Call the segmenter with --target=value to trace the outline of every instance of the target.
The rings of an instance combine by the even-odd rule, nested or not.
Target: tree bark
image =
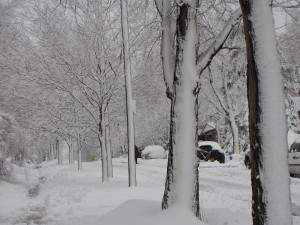
[[[102,181],[104,182],[108,182],[108,170],[107,157],[107,153],[105,144],[104,139],[103,137],[99,137],[101,138],[101,147],[102,163]]]
[[[110,130],[109,126],[106,126],[106,141],[107,157],[108,173],[108,177],[113,177],[113,171],[112,158],[111,145]]]
[[[284,106],[283,93],[283,89],[275,88],[278,90],[266,89],[267,82],[276,79],[280,79],[280,68],[277,68],[279,72],[275,74],[270,71],[266,71],[262,72],[261,65],[264,65],[264,70],[269,67],[268,51],[276,48],[276,44],[269,46],[273,38],[275,43],[275,30],[271,35],[266,31],[261,32],[260,26],[268,21],[272,20],[272,11],[269,0],[240,0],[243,15],[244,27],[247,50],[247,59],[248,63],[247,72],[247,77],[249,116],[249,127],[251,158],[252,205],[252,209],[253,225],[260,225],[266,224],[271,225],[292,224],[290,209],[290,200],[289,183],[287,163],[287,143],[286,148],[280,149],[276,146],[273,148],[267,148],[268,143],[266,137],[275,142],[279,137],[283,144],[287,142],[284,132],[285,115],[284,108],[276,103],[272,103],[278,108],[268,115],[266,113],[268,106],[265,105],[269,100],[265,98],[273,94],[280,93],[280,100]],[[254,26],[253,21],[262,14],[256,4],[265,4],[261,5],[268,9],[263,12],[264,19],[260,21],[259,26]],[[272,135],[274,131],[272,124],[279,123],[284,125],[274,130],[281,130],[281,135],[278,131],[276,136]],[[277,114],[281,121],[276,121],[270,122],[267,117],[270,117]],[[286,187],[286,193],[276,193],[276,188],[281,187]],[[265,32],[269,34],[268,38],[258,40],[258,36]],[[276,154],[284,156],[279,160],[274,161]],[[271,61],[277,60],[276,67],[280,65],[278,58],[274,57]],[[268,49],[262,49],[266,46],[273,47]],[[280,183],[274,181],[280,177]]]
[[[53,156],[52,144],[50,142],[50,144],[49,148],[50,146],[49,151],[49,160],[53,160],[54,157]]]
[[[197,123],[196,121],[198,109],[197,104],[197,81],[196,62],[197,42],[196,19],[196,9],[199,1],[195,1],[191,3],[189,2],[176,6],[178,7],[177,28],[176,59],[175,63],[176,67],[174,76],[171,109],[171,118],[167,175],[164,194],[161,208],[166,209],[175,204],[179,204],[192,210],[196,217],[200,217],[199,208],[199,194],[198,171],[198,162],[196,159],[197,131]]]
[[[62,150],[59,144],[59,140],[57,140],[56,143],[58,155],[58,165],[62,165]]]
[[[82,169],[82,152],[80,147],[79,147],[77,152],[78,156],[78,170],[81,171]]]
[[[72,164],[74,163],[74,147],[72,139],[71,142],[69,146],[69,163]]]
[[[66,143],[68,144],[69,152],[69,164],[73,164],[74,162],[74,157],[73,146],[72,139],[70,139],[70,143]]]
[[[56,142],[55,140],[53,145],[54,155],[54,159],[57,159],[58,157],[58,151],[56,143]]]
[[[81,143],[80,138],[81,138],[79,134],[76,136],[78,137],[77,140],[77,156],[78,166],[78,170],[81,171],[82,169],[82,158]]]

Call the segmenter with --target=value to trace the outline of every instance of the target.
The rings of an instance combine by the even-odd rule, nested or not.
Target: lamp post
[[[125,82],[126,91],[127,113],[127,127],[128,149],[128,161],[129,183],[130,188],[137,185],[136,180],[136,170],[134,144],[134,125],[133,116],[134,106],[132,98],[131,77],[131,66],[130,59],[129,36],[128,22],[127,11],[127,5],[125,0],[121,0],[121,17],[122,27],[123,49],[124,60]]]

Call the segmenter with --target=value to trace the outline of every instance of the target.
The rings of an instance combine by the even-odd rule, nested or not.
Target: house
[[[213,122],[209,122],[201,129],[199,129],[198,136],[198,141],[213,141],[218,142],[218,133],[214,123]]]

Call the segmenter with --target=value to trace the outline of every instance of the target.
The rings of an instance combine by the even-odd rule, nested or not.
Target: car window
[[[291,147],[289,152],[300,152],[300,143],[294,142]]]
[[[212,146],[208,145],[203,145],[199,147],[201,149],[205,151],[211,151],[212,150]]]

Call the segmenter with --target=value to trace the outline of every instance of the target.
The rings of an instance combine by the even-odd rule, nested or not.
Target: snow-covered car
[[[289,172],[292,177],[295,176],[300,176],[300,135],[293,133],[295,132],[289,131],[288,136],[288,156]],[[251,169],[251,161],[250,150],[247,150],[245,153],[245,157],[244,162],[247,168],[250,169]]]
[[[298,136],[294,141],[290,148],[289,149],[289,155],[288,159],[289,165],[289,171],[291,176],[300,176],[300,136]]]
[[[216,160],[221,163],[225,163],[225,153],[224,151],[217,142],[209,141],[200,141],[199,143],[198,141],[197,157],[201,160],[210,161],[214,161]]]
[[[142,152],[141,157],[142,155],[142,159],[165,159],[167,158],[167,154],[165,150],[162,146],[156,145],[150,145],[152,146],[147,146]]]
[[[142,150],[145,148],[142,146],[137,147],[135,144],[135,157],[138,158],[142,158],[141,156]]]

